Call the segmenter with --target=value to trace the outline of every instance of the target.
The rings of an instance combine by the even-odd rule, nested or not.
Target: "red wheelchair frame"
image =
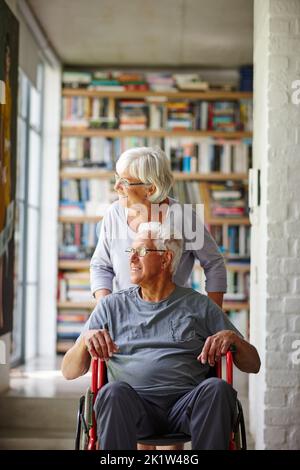
[[[75,445],[75,450],[96,450],[97,438],[97,425],[93,408],[98,392],[101,387],[107,383],[106,368],[105,361],[98,359],[92,359],[92,371],[91,386],[88,390],[85,396],[81,396],[77,418],[77,427]],[[237,417],[234,425],[229,444],[229,450],[247,450],[246,436],[243,412],[241,404],[237,398]],[[151,436],[147,438],[139,440],[138,442],[145,445],[153,445],[166,446],[178,443],[190,442],[190,436],[182,433],[159,436]],[[232,350],[229,350],[226,355],[226,381],[233,386],[233,365]],[[213,369],[212,367],[209,376],[214,376],[222,379],[222,361],[218,361]]]

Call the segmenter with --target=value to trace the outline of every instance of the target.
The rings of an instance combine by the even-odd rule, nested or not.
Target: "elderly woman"
[[[168,158],[160,148],[140,147],[125,151],[120,157],[116,165],[116,178],[115,189],[119,197],[118,201],[112,204],[103,219],[98,243],[90,264],[91,282],[91,289],[97,300],[114,291],[131,287],[130,278],[129,257],[126,251],[131,245],[136,234],[142,226],[141,224],[149,222],[167,224],[174,214],[173,207],[184,209],[178,202],[168,196],[173,183],[173,178]],[[223,294],[226,290],[226,272],[222,255],[218,252],[218,247],[194,211],[184,214],[184,250],[173,280],[178,286],[186,286],[193,268],[195,260],[199,260],[206,277],[206,290],[208,294],[218,305],[222,306]],[[202,232],[202,244],[200,233],[198,243],[190,243],[186,234],[191,232],[196,224]]]

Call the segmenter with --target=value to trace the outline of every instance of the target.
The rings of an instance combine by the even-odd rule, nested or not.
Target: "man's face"
[[[144,286],[146,285],[150,285],[151,281],[159,275],[163,270],[163,265],[165,256],[167,252],[155,251],[150,251],[144,257],[140,256],[136,253],[130,254],[130,277],[132,283]],[[158,250],[153,240],[146,238],[139,238],[132,243],[132,248],[144,247],[153,250]]]

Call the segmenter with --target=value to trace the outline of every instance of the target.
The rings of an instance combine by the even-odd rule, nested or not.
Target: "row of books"
[[[58,241],[59,249],[63,251],[68,247],[76,246],[89,247],[92,249],[96,246],[101,225],[101,220],[97,223],[63,223],[59,224],[58,229]]]
[[[225,132],[240,131],[252,131],[252,100],[228,101],[180,100],[159,100],[151,97],[147,99],[118,99],[75,96],[73,97],[63,97],[62,106],[62,126],[67,127],[94,128],[117,128],[121,130],[138,130],[153,129],[184,130],[221,131]]]
[[[80,201],[85,203],[85,211],[87,215],[95,213],[93,210],[89,210],[88,207],[93,208],[93,204],[112,203],[116,198],[116,194],[114,191],[114,179],[100,179],[92,178],[90,179],[63,179],[61,183],[60,194],[61,204],[66,204],[61,208],[64,213],[60,215],[67,215],[67,204],[70,202],[76,202]],[[79,208],[81,212],[80,205]]]
[[[149,138],[139,137],[114,138],[114,139],[102,137],[63,137],[61,141],[61,161],[62,167],[68,167],[70,166],[102,168],[108,170],[114,168],[116,160],[117,160],[121,153],[130,148],[147,146],[154,147],[156,146],[163,147],[163,139],[153,137]]]
[[[205,138],[197,139],[185,138],[180,139],[174,138],[165,139],[165,151],[171,162],[171,169],[174,171],[182,171],[187,173],[194,172],[199,172],[205,174],[213,172],[232,173],[247,173],[252,164],[252,149],[251,140],[246,139],[242,140],[227,141],[222,139]]]
[[[181,73],[174,74],[167,72],[150,72],[146,73],[134,71],[133,72],[115,71],[84,71],[65,71],[63,74],[63,86],[68,87],[79,88],[77,87],[99,90],[114,91],[145,91],[149,90],[170,92],[180,90],[207,90],[209,86],[208,82],[202,80],[199,73]]]
[[[250,273],[236,272],[228,270],[227,273],[227,291],[224,295],[224,301],[236,302],[244,302],[248,300],[249,296],[250,277]]]
[[[192,181],[184,181],[176,180],[170,192],[170,196],[185,204],[209,204],[210,216],[214,217],[231,218],[235,217],[237,218],[246,216],[248,209],[248,192],[243,184],[230,181],[226,183],[221,184]],[[60,216],[93,216],[101,218],[104,214],[107,207],[112,202],[117,199],[117,194],[114,190],[114,180],[90,179],[64,179],[61,186]],[[216,226],[212,229],[215,233],[215,237],[221,246],[224,237],[223,228]],[[231,232],[235,234],[239,231],[237,238],[243,238],[245,227],[233,226]],[[204,189],[208,188],[209,200],[203,199]],[[243,246],[240,240],[240,246]]]
[[[83,327],[89,316],[91,310],[75,309],[62,309],[58,311],[57,320],[57,353],[65,353],[74,343],[82,331]]]
[[[112,170],[120,154],[129,148],[143,146],[161,146],[165,151],[171,163],[171,170],[176,171],[208,173],[216,171],[226,173],[246,173],[251,166],[252,162],[252,144],[250,139],[236,140],[231,140],[217,139],[208,137],[206,138],[172,137],[163,139],[151,138],[119,138],[113,139],[101,137],[84,138],[80,137],[70,137],[68,138],[63,138],[61,150],[63,167],[82,167],[86,168],[91,167],[101,168],[105,170]]]
[[[144,72],[135,70],[131,71],[96,70],[90,71],[71,70],[69,71],[64,71],[62,78],[64,87],[81,88],[85,88],[104,91],[145,91],[150,90],[158,92],[175,92],[180,90],[195,91],[205,91],[211,88],[215,87],[215,83],[203,79],[203,73],[195,72],[191,73],[185,72],[179,73],[175,73],[163,71],[153,72]],[[248,68],[242,67],[240,71],[241,78],[240,89],[252,91],[252,82],[246,85],[243,80],[246,74],[249,75]],[[236,89],[237,85],[234,86],[231,82],[224,84],[224,89]]]
[[[250,227],[242,225],[225,225],[210,225],[210,232],[218,245],[221,252],[232,257],[232,261],[235,262],[235,258],[244,258],[245,263],[250,263]],[[244,261],[240,261],[241,263]]]
[[[209,188],[211,200],[211,215],[214,217],[242,217],[246,215],[248,206],[247,199],[247,193],[245,189],[244,185],[230,182],[226,184],[210,184]]]
[[[80,272],[60,272],[58,280],[59,281],[58,290],[58,300],[62,302],[68,301],[75,302],[88,302],[93,300],[90,288],[90,281],[88,273],[79,271]]]
[[[65,138],[65,136],[61,141],[61,159],[63,164],[67,162],[68,163],[81,161],[82,164],[86,166],[104,168],[108,170],[112,169],[114,162],[114,143],[112,139],[108,138],[94,137],[90,138],[74,137]]]
[[[233,272],[229,270],[227,272],[227,291],[224,295],[224,302],[230,302],[233,306],[234,311],[234,303],[247,302],[249,298],[249,294],[250,272]],[[205,285],[205,277],[204,270],[200,266],[199,262],[196,262],[190,278],[190,284],[192,288],[198,291],[203,294],[206,294]]]

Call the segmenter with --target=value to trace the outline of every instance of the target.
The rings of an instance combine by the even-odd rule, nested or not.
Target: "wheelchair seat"
[[[168,446],[182,443],[183,444],[191,441],[191,436],[188,435],[183,433],[171,433],[173,434],[153,435],[147,438],[139,439],[138,440],[139,444],[155,446]]]

